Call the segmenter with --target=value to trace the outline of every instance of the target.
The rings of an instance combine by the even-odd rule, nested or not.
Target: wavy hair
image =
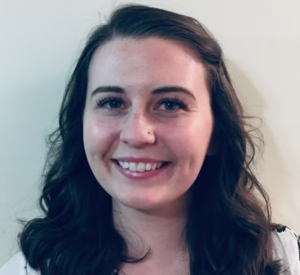
[[[19,235],[19,245],[27,261],[32,268],[40,270],[42,275],[110,275],[121,262],[139,261],[144,259],[130,259],[126,254],[126,242],[114,227],[112,216],[112,205],[111,198],[102,188],[95,178],[88,164],[83,145],[83,117],[86,95],[89,65],[96,49],[111,40],[124,37],[139,39],[154,37],[180,42],[192,49],[203,63],[207,73],[207,83],[210,93],[214,122],[213,140],[217,146],[215,154],[206,158],[199,174],[191,189],[192,193],[185,231],[185,239],[190,253],[190,275],[204,274],[269,275],[279,275],[279,264],[272,259],[272,251],[270,206],[267,194],[251,170],[257,147],[252,134],[248,129],[247,119],[233,86],[225,64],[221,47],[205,27],[193,18],[165,10],[139,5],[127,5],[120,7],[113,12],[107,23],[96,27],[90,35],[74,69],[66,88],[59,115],[59,127],[48,137],[49,149],[43,175],[43,188],[39,203],[44,214],[42,218],[36,218],[25,223],[23,230]]]

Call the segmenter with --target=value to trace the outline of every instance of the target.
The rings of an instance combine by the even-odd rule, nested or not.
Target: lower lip
[[[126,177],[130,179],[146,179],[157,176],[161,173],[168,169],[170,165],[170,163],[169,163],[163,167],[155,170],[145,171],[144,172],[132,171],[128,169],[125,169],[118,165],[116,162],[112,161],[113,164],[120,173]]]

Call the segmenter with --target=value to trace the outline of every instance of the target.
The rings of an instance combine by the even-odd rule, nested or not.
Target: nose
[[[154,126],[152,121],[151,123],[151,119],[144,114],[140,112],[137,112],[128,114],[122,126],[120,137],[120,141],[133,147],[142,147],[148,145],[155,144],[155,139]]]

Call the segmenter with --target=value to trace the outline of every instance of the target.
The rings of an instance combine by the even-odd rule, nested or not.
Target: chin
[[[133,196],[127,198],[123,198],[125,197],[118,199],[118,201],[119,203],[127,207],[132,208],[137,210],[141,210],[145,211],[148,210],[152,210],[160,208],[163,204],[161,201],[156,200],[152,198],[142,197],[138,196],[132,197]]]

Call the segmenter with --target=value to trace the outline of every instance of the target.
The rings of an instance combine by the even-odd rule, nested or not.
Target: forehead
[[[205,69],[200,59],[192,49],[178,42],[156,38],[145,38],[141,39],[125,38],[118,38],[104,44],[97,49],[94,54],[89,69],[89,73],[88,90],[90,91],[101,85],[116,85],[129,88],[150,86],[149,88],[160,85],[205,85]]]

